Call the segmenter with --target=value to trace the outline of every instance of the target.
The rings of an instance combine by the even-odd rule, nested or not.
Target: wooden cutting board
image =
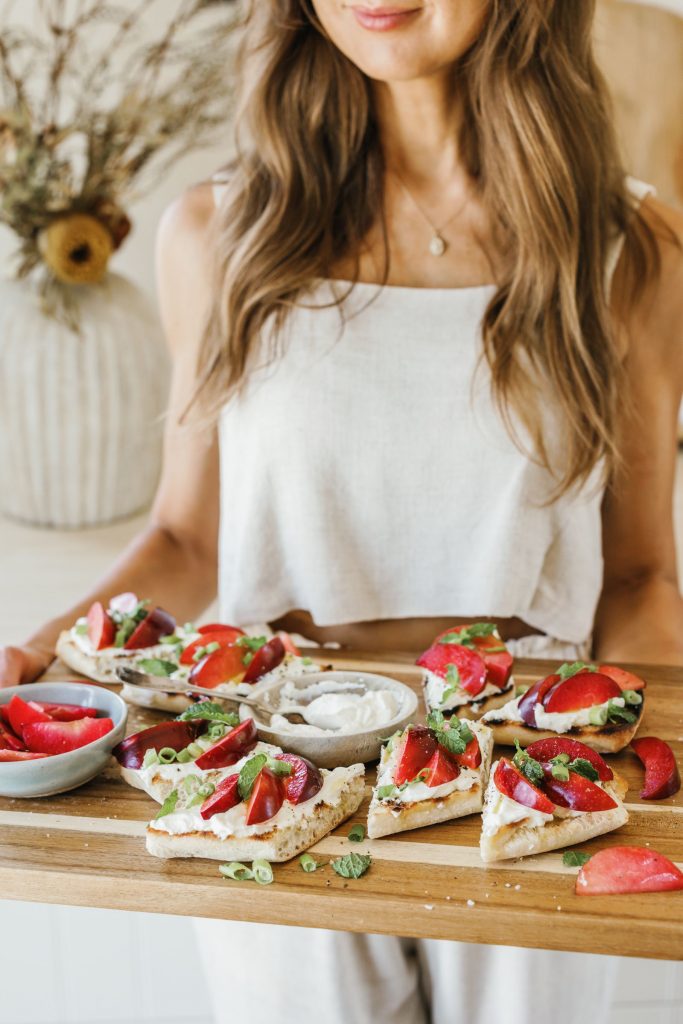
[[[372,868],[360,880],[343,880],[328,866],[306,875],[297,860],[274,867],[275,882],[268,886],[223,880],[216,861],[155,859],[145,852],[144,829],[158,806],[143,793],[124,784],[114,763],[94,781],[70,793],[36,800],[0,799],[0,898],[205,917],[213,917],[378,933],[669,959],[683,959],[683,893],[579,898],[573,894],[576,870],[563,867],[561,852],[485,867],[478,857],[480,818],[475,816],[378,840],[351,844],[347,838],[352,823],[365,823],[369,790],[359,813],[311,850],[321,862],[351,851],[372,853]],[[580,845],[590,853],[610,844],[649,845],[683,866],[683,793],[658,803],[639,800],[643,769],[633,753],[625,750],[612,761],[631,786],[626,798],[631,818],[621,830]],[[683,766],[683,669],[632,666],[649,681],[641,735],[654,734],[670,742]],[[408,655],[373,655],[360,652],[333,652],[334,666],[384,672],[419,688],[419,674]],[[514,673],[519,682],[536,680],[552,668],[551,663],[519,660]],[[130,709],[130,733],[160,719],[160,713]],[[55,665],[46,678],[74,678],[74,674]]]

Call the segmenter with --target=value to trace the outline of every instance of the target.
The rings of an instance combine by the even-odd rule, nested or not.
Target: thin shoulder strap
[[[626,176],[626,187],[632,198],[634,210],[638,208],[644,199],[649,195],[656,195],[656,187],[631,176]],[[614,241],[608,255],[606,270],[607,293],[609,293],[612,279],[621,255],[624,243],[624,233],[622,232]]]

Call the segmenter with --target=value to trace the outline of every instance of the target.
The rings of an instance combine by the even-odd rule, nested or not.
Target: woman
[[[222,618],[243,624],[262,620],[314,640],[368,648],[418,650],[454,621],[493,616],[515,653],[683,663],[683,604],[677,586],[671,507],[677,413],[683,387],[683,220],[634,182],[628,187],[617,154],[604,88],[590,53],[593,0],[408,0],[402,7],[320,0],[261,0],[248,6],[241,62],[238,150],[220,189],[199,185],[170,207],[159,232],[158,263],[162,315],[175,363],[162,478],[148,527],[83,602],[1,656],[4,684],[32,679],[49,664],[56,635],[95,600],[129,588],[191,619],[220,591]],[[557,954],[204,921],[198,925],[220,1013],[260,1020],[371,1021],[499,1021],[602,1019],[610,998],[613,961]],[[551,980],[562,976],[562,999]]]

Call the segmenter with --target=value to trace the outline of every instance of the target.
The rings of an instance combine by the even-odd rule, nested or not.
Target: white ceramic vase
[[[101,524],[133,514],[147,505],[153,494],[159,473],[163,413],[168,392],[169,362],[155,309],[141,290],[124,277],[110,273],[101,284],[75,287],[72,294],[79,309],[81,329],[79,334],[41,312],[33,284],[25,281],[0,280],[0,511],[10,517],[40,526],[72,528]]]

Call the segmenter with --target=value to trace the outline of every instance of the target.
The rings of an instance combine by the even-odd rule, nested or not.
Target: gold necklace
[[[402,178],[395,169],[391,170],[419,212],[429,225],[432,232],[432,236],[429,242],[429,252],[435,256],[442,256],[445,252],[448,244],[442,234],[443,230],[462,212],[467,204],[469,197],[466,197],[464,201],[445,223],[437,228],[423,210]]]

